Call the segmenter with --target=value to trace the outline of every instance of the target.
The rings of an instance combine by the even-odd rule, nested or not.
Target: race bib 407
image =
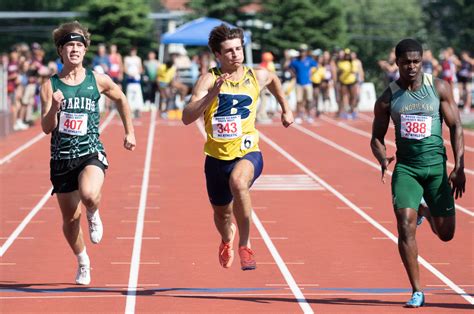
[[[75,135],[80,136],[87,134],[87,123],[88,117],[87,113],[70,113],[62,111],[60,115],[59,126],[59,132],[71,135]]]

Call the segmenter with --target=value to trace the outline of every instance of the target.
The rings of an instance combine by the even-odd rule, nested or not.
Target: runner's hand
[[[393,161],[394,161],[395,158],[394,155],[383,160],[381,164],[382,177],[382,181],[385,185],[386,181],[386,172],[390,163]]]
[[[284,127],[287,127],[291,125],[294,121],[294,119],[292,111],[289,111],[284,113],[282,112],[281,116],[281,120]]]
[[[126,134],[124,138],[124,148],[128,150],[132,151],[134,150],[136,146],[136,142],[135,137],[133,133],[129,134]]]
[[[451,186],[453,196],[455,196],[455,199],[463,197],[462,196],[462,195],[465,191],[465,183],[466,179],[465,176],[464,169],[460,168],[461,169],[454,169],[449,176],[449,182]]]
[[[57,91],[53,93],[52,97],[53,99],[52,103],[52,107],[58,111],[60,110],[60,106],[63,100],[64,100],[64,96],[61,90],[57,90]]]
[[[212,98],[217,97],[218,93],[219,94],[221,86],[222,86],[226,79],[227,80],[230,76],[230,74],[229,73],[225,73],[218,77],[217,78],[214,84],[214,85],[209,92],[209,94]]]

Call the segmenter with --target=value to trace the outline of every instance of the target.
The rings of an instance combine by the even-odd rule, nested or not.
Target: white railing
[[[0,112],[8,112],[7,95],[7,72],[5,68],[4,68],[2,64],[0,64]]]

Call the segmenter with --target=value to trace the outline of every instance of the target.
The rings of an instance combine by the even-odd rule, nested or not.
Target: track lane
[[[275,264],[261,264],[257,271],[245,272],[240,270],[238,256],[230,269],[222,269],[218,263],[217,252],[220,239],[213,224],[211,207],[208,202],[203,169],[204,158],[203,151],[203,139],[195,125],[184,127],[180,121],[158,124],[152,169],[149,185],[155,187],[148,203],[154,210],[147,211],[144,233],[145,237],[159,237],[159,240],[143,241],[142,254],[142,261],[156,261],[160,264],[141,266],[139,283],[157,285],[148,288],[144,294],[137,296],[136,312],[146,311],[159,301],[161,311],[186,312],[210,312],[219,313],[232,311],[245,312],[301,312],[297,302],[290,291],[279,288],[264,286],[275,278],[282,278]],[[254,239],[252,243],[259,261],[271,262],[272,258],[261,241]],[[255,238],[256,231],[253,227],[251,237]]]
[[[117,115],[109,127],[101,136],[104,143],[111,167],[107,172],[101,204],[101,214],[104,225],[104,237],[100,245],[92,245],[88,238],[87,223],[82,218],[82,224],[88,252],[91,258],[92,274],[92,283],[89,287],[76,286],[74,280],[77,263],[61,233],[61,219],[56,199],[52,197],[48,201],[45,208],[51,209],[38,212],[37,219],[45,222],[41,224],[29,224],[24,233],[33,236],[34,240],[15,243],[3,258],[1,262],[12,263],[8,272],[2,271],[2,293],[0,297],[4,309],[19,312],[53,312],[71,312],[78,309],[91,312],[101,311],[120,312],[125,308],[125,289],[114,284],[127,281],[133,242],[123,238],[129,236],[133,237],[134,226],[139,196],[134,187],[141,182],[144,149],[141,138],[146,136],[147,129],[140,127],[148,121],[144,118],[134,122],[138,145],[136,151],[132,153],[123,149],[123,128]],[[30,180],[37,180],[39,176],[34,176]],[[22,302],[23,298],[28,298],[29,302]],[[9,269],[2,265],[2,269]],[[48,151],[47,145],[44,150]]]
[[[396,226],[392,210],[380,211],[380,208],[387,208],[386,204],[390,204],[390,198],[389,185],[384,186],[378,182],[380,180],[378,171],[361,168],[359,163],[348,157],[344,158],[337,152],[332,152],[326,147],[322,146],[316,142],[309,142],[308,139],[298,140],[300,137],[295,135],[285,136],[281,133],[277,138],[287,143],[287,150],[291,152],[295,151],[296,156],[304,155],[304,151],[301,150],[297,143],[303,143],[307,149],[305,151],[309,153],[309,146],[316,146],[310,150],[319,152],[315,155],[309,156],[301,156],[301,159],[305,165],[312,165],[310,168],[317,173],[322,173],[323,178],[330,178],[330,183],[340,187],[344,194],[349,193],[351,199],[363,205],[363,208],[367,207],[368,214],[376,216],[377,220],[386,223],[395,235],[396,233]],[[470,284],[472,281],[472,274],[470,271],[470,266],[472,262],[469,258],[465,258],[466,248],[463,244],[473,233],[469,230],[458,230],[457,238],[461,244],[454,257],[450,256],[453,263],[453,269],[449,269],[449,273],[454,272],[453,276],[463,284]],[[440,242],[434,239],[430,232],[426,232],[429,237],[430,247],[434,245],[432,252],[435,258],[438,252],[443,252],[448,255],[452,255],[453,251],[447,252],[446,248],[439,248]],[[355,184],[357,177],[361,178],[364,182],[363,186]],[[273,134],[279,129],[268,127],[269,134]],[[367,179],[372,172],[374,177],[373,182]],[[374,203],[374,200],[385,198],[386,200],[382,202],[378,201]],[[372,197],[367,198],[367,191],[371,191]],[[420,243],[424,241],[424,237],[419,235]],[[353,148],[357,147],[359,143],[353,142]],[[422,247],[421,253],[422,257],[425,252]],[[347,136],[341,134],[341,138],[347,138]],[[456,268],[462,265],[464,265],[463,269]],[[450,243],[450,250],[454,244]],[[386,188],[385,192],[380,188]],[[395,261],[399,261],[398,255]],[[345,178],[352,178],[346,181]],[[377,186],[372,184],[377,182]],[[406,282],[402,285],[407,286]],[[403,269],[400,270],[404,273]]]
[[[295,126],[304,132],[315,132],[316,136],[320,135],[324,137],[324,140],[329,141],[338,145],[340,144],[342,148],[350,151],[354,154],[363,158],[366,164],[371,163],[377,165],[377,162],[373,156],[370,149],[370,139],[366,136],[357,133],[351,128],[344,127],[340,128],[334,126],[333,121],[329,119],[324,119],[319,126],[311,125],[304,125],[301,127]],[[463,198],[458,199],[456,203],[464,207],[463,213],[466,213],[472,217],[474,213],[472,205],[473,203],[472,192],[474,191],[474,187],[469,184],[469,176],[467,176],[468,181],[466,185],[466,193]],[[387,155],[390,156],[395,155],[396,150],[394,146],[387,146]],[[469,158],[466,158],[466,165],[470,162]],[[394,163],[388,168],[393,169]],[[312,134],[306,134],[310,136]],[[378,170],[378,165],[376,169]]]
[[[340,120],[324,116],[322,116],[321,120],[332,125],[336,127],[342,128],[346,130],[357,134],[370,140],[371,136],[371,130],[365,122],[360,120],[352,121],[340,121]],[[452,148],[450,144],[449,135],[449,131],[444,124],[443,127],[443,131],[444,143],[448,159],[447,164],[449,170],[454,169],[454,164],[452,161],[454,160]],[[474,157],[474,149],[466,145],[465,146],[464,158],[465,160],[465,173],[467,176],[474,175],[473,165],[472,161]],[[395,149],[395,137],[393,127],[387,133],[385,140],[386,146]]]
[[[196,128],[182,126],[158,126],[156,151],[154,155],[149,194],[154,199],[147,206],[141,261],[150,263],[141,265],[137,308],[137,312],[156,310],[162,311],[211,312],[301,312],[255,227],[252,228],[252,239],[259,265],[256,272],[242,272],[238,267],[238,258],[231,270],[219,269],[216,253],[219,240],[212,222],[212,212],[206,197],[203,169],[202,141],[193,142],[199,137]],[[382,239],[371,239],[381,236],[375,229],[370,231],[357,215],[344,206],[327,191],[252,191],[255,210],[314,311],[363,313],[384,311],[399,312],[409,293],[403,288],[408,286],[396,249],[387,250],[387,243]],[[106,247],[114,245],[113,250],[104,250],[104,243],[94,248],[93,286],[84,291],[58,281],[42,287],[41,282],[32,282],[36,271],[21,278],[26,290],[22,295],[35,298],[32,303],[44,311],[53,308],[70,310],[74,305],[94,310],[120,312],[124,310],[132,240],[118,241],[117,237],[133,238],[144,156],[143,148],[128,156],[141,154],[140,158],[124,161],[120,176],[111,181],[112,171],[118,164],[114,159],[104,189],[104,209],[113,206],[124,211],[119,225],[117,213],[107,218],[106,229],[115,234],[115,239],[109,237]],[[321,145],[309,148],[311,140],[292,130],[269,126],[260,128],[275,141],[299,149],[291,153],[300,158],[322,177],[341,182],[345,194],[353,192],[346,185],[348,177],[363,177],[366,182],[371,170],[366,166],[348,171],[346,166],[339,168],[339,162],[353,165],[345,156],[336,156],[333,150]],[[422,313],[450,311],[459,312],[468,310],[457,296],[447,295],[441,286],[428,291],[429,307],[418,311]],[[301,174],[300,170],[261,140],[265,161],[264,174]],[[71,269],[63,265],[75,264],[57,226],[53,231],[55,241],[61,241],[66,248],[61,263],[51,262],[63,278],[71,279]],[[359,192],[367,194],[367,190],[387,195],[377,211],[389,204],[389,191],[380,186],[375,168],[372,175],[380,193],[369,184]],[[176,141],[182,131],[186,134],[179,143],[185,143],[186,148],[178,155]],[[135,200],[135,209],[124,207],[124,195]],[[119,156],[120,144],[116,150],[105,144],[110,157]],[[339,174],[335,178],[333,171],[320,171],[319,167],[337,170]],[[120,258],[123,264],[111,264],[110,260]],[[120,195],[116,202],[109,203],[112,195]],[[188,175],[183,179],[177,172],[176,168]],[[145,142],[146,134],[142,129],[140,139]],[[132,165],[139,165],[135,172],[128,169]],[[97,259],[96,254],[105,255],[104,260]],[[42,250],[48,251],[49,245],[41,245]],[[425,282],[430,274],[421,273]],[[381,283],[390,283],[390,287],[381,287]],[[335,160],[321,160],[319,155]],[[380,252],[384,252],[384,260],[380,261]],[[44,225],[37,232],[44,232]],[[388,210],[387,217],[394,215]],[[184,189],[184,194],[175,194]],[[133,184],[125,186],[131,180]],[[435,277],[433,283],[439,283]]]

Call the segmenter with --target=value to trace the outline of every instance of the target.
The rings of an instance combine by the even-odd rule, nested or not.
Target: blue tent
[[[164,45],[169,44],[179,44],[197,46],[207,46],[210,32],[213,28],[222,24],[223,23],[234,29],[236,26],[215,18],[202,17],[184,24],[179,27],[174,31],[163,34],[161,38],[160,49],[160,58],[162,58],[164,50]],[[253,62],[252,58],[250,45],[251,41],[251,37],[249,32],[244,32],[244,43],[246,46],[246,62],[250,64]]]
[[[187,45],[202,46],[206,46],[208,43],[209,34],[213,28],[222,24],[223,23],[231,28],[235,28],[235,26],[221,20],[213,18],[206,17],[202,17],[195,20],[189,22],[182,25],[174,31],[163,34],[161,41],[162,44],[168,44],[175,43]],[[244,43],[246,44],[250,43],[250,35],[247,31],[245,34]]]

